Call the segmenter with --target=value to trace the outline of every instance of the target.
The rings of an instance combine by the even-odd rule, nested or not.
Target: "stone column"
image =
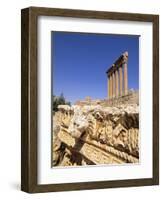
[[[125,63],[123,64],[124,70],[124,94],[127,95],[128,93],[128,82],[127,69],[127,63]]]
[[[115,95],[115,73],[113,71],[112,76],[112,96],[114,99]]]
[[[128,93],[128,79],[127,64],[128,56],[128,52],[125,52],[123,55],[123,61],[124,75],[124,94],[127,95]]]
[[[123,94],[123,79],[122,66],[120,66],[119,69],[119,77],[120,87],[119,85],[120,89],[120,96],[124,95]]]
[[[108,95],[107,95],[110,100],[110,76],[108,75],[107,83],[108,91]]]
[[[112,99],[112,74],[108,75],[110,76],[109,80],[110,78],[109,84],[110,82],[110,94],[109,98]]]
[[[119,76],[117,68],[115,72],[116,88],[116,97],[120,96],[119,95]]]

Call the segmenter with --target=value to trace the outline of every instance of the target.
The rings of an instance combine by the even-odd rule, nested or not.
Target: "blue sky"
[[[123,52],[128,51],[129,55],[128,64],[128,81],[129,89],[138,89],[139,85],[139,36],[123,35],[95,34],[79,33],[57,32],[52,32],[52,69],[53,73],[52,75],[53,95],[59,96],[62,92],[67,100],[73,102],[84,99],[87,95],[94,99],[102,99],[107,98],[107,80],[106,71]]]

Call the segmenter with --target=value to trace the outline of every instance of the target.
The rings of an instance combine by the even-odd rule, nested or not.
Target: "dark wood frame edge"
[[[100,189],[118,187],[144,186],[153,185],[159,185],[159,16],[157,15],[130,13],[105,12],[99,11],[77,10],[51,8],[29,7],[21,10],[21,81],[21,190],[29,193],[61,191],[91,189]],[[41,15],[44,16],[59,16],[72,17],[87,18],[102,19],[121,20],[138,21],[153,22],[153,177],[154,178],[111,181],[86,182],[82,183],[72,183],[56,184],[38,185],[37,182],[37,17]]]

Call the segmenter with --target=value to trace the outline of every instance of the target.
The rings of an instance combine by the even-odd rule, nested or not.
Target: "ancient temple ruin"
[[[122,54],[113,64],[107,71],[108,83],[108,97],[109,99],[118,98],[121,96],[129,94],[128,93],[128,75],[127,68],[128,56],[128,52],[126,52]]]
[[[70,106],[66,105],[59,105],[58,110],[53,116],[53,147],[52,166],[66,166],[89,165],[108,164],[139,163],[139,104],[138,106],[139,98],[138,91],[132,91],[128,89],[128,74],[127,70],[128,52],[125,52],[119,57],[107,71],[108,83],[108,98],[104,99],[92,99],[88,97],[84,100],[76,102],[75,105]]]
[[[108,84],[107,98],[105,99],[92,99],[87,97],[83,100],[78,100],[80,101],[75,102],[75,105],[98,105],[96,104],[103,106],[117,106],[126,104],[139,104],[139,91],[133,90],[129,88],[128,87],[128,52],[126,51],[118,58],[106,72],[107,76],[107,86]]]

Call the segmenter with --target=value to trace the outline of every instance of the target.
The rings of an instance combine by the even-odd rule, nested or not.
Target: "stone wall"
[[[123,95],[118,97],[118,98],[116,97],[112,99],[98,99],[92,100],[90,97],[89,99],[87,98],[84,100],[78,101],[74,104],[77,105],[83,106],[86,105],[93,105],[110,106],[118,106],[122,105],[135,104],[139,105],[139,91],[129,91],[127,95]]]
[[[108,100],[104,100],[104,104],[103,105],[118,106],[120,105],[135,104],[139,105],[139,92],[137,91],[133,91],[135,92],[130,92],[126,95],[120,96],[120,97]]]

